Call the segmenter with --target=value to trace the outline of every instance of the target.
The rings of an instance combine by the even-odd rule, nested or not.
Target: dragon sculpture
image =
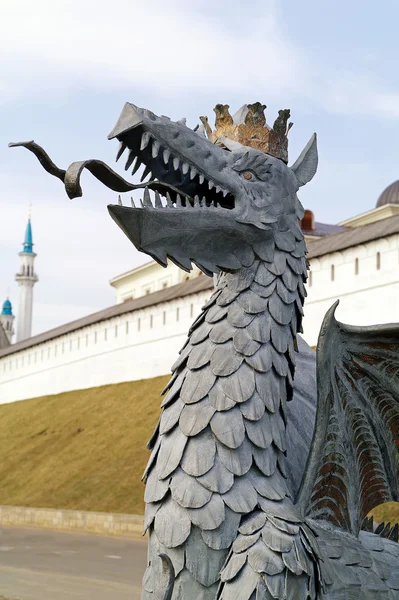
[[[109,205],[111,216],[136,247],[165,267],[169,259],[186,271],[195,263],[206,275],[215,275],[215,290],[191,328],[165,392],[160,420],[148,447],[153,451],[145,472],[145,528],[149,535],[148,565],[143,582],[143,600],[212,600],[399,599],[399,548],[397,527],[385,526],[375,533],[366,515],[378,504],[399,498],[399,325],[352,327],[335,320],[336,304],[327,312],[320,334],[316,356],[300,337],[307,272],[306,247],[300,224],[304,212],[297,196],[298,189],[313,178],[318,164],[315,134],[294,164],[288,168],[287,141],[289,111],[281,111],[272,129],[266,124],[263,104],[246,105],[232,118],[226,105],[216,105],[216,128],[213,132],[205,116],[195,130],[127,102],[109,139],[119,139],[118,159],[126,151],[126,169],[145,166],[141,184],[131,184],[98,159],[72,164],[66,171],[58,168],[35,142],[19,143],[34,152],[46,170],[62,180],[70,198],[81,196],[80,177],[84,167],[115,192],[126,192],[143,187],[141,206]]]

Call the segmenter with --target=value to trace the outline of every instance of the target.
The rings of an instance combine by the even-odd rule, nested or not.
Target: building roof
[[[26,253],[33,253],[33,239],[32,234],[31,219],[29,218],[25,232],[25,236],[23,246],[23,252]]]
[[[399,214],[392,217],[377,221],[366,225],[353,228],[348,228],[341,232],[327,236],[321,239],[313,241],[308,248],[308,258],[311,259],[342,250],[388,236],[399,232]]]
[[[302,228],[303,234],[310,237],[312,236],[319,237],[331,235],[341,231],[345,231],[345,227],[338,225],[334,225],[316,222],[314,224],[314,229],[308,230]]]
[[[128,301],[124,303],[115,305],[92,314],[27,339],[0,350],[0,358],[32,347],[75,331],[84,327],[92,325],[108,319],[141,309],[156,305],[160,303],[173,300],[213,288],[213,279],[205,275],[204,275],[185,281],[177,285],[168,287],[156,292]]]
[[[9,299],[7,298],[4,302],[2,308],[1,315],[12,316],[12,305]]]
[[[399,179],[391,184],[382,192],[377,201],[376,208],[380,207],[387,204],[399,204]]]
[[[338,224],[346,228],[350,227],[350,228],[362,226],[381,220],[387,219],[388,218],[399,214],[399,204],[386,204],[346,219]]]

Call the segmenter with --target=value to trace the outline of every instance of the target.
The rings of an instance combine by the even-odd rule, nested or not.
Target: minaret
[[[33,251],[33,246],[31,220],[29,215],[23,246],[23,250],[19,254],[21,260],[20,265],[20,271],[15,276],[20,288],[19,305],[17,324],[17,342],[30,337],[32,329],[33,288],[34,284],[39,280],[34,271],[34,260],[36,255]]]
[[[12,343],[12,338],[14,334],[13,323],[15,318],[12,312],[12,305],[8,297],[3,304],[1,313],[0,314],[0,322],[10,344]]]

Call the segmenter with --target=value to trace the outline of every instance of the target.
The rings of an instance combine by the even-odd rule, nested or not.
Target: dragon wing
[[[348,326],[337,321],[334,316],[338,301],[326,314],[319,336],[317,358],[318,405],[314,435],[306,469],[296,503],[305,515],[314,519],[327,521],[343,530],[357,535],[366,514],[380,503],[399,499],[399,324],[366,327]]]

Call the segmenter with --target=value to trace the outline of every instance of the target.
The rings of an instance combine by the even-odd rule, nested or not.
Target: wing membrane
[[[297,502],[307,516],[328,521],[342,529],[357,535],[364,517],[378,504],[399,499],[399,325],[382,325],[370,327],[353,327],[338,322],[334,317],[337,302],[327,313],[319,337],[317,362],[318,394],[318,409],[314,436],[307,466]]]

